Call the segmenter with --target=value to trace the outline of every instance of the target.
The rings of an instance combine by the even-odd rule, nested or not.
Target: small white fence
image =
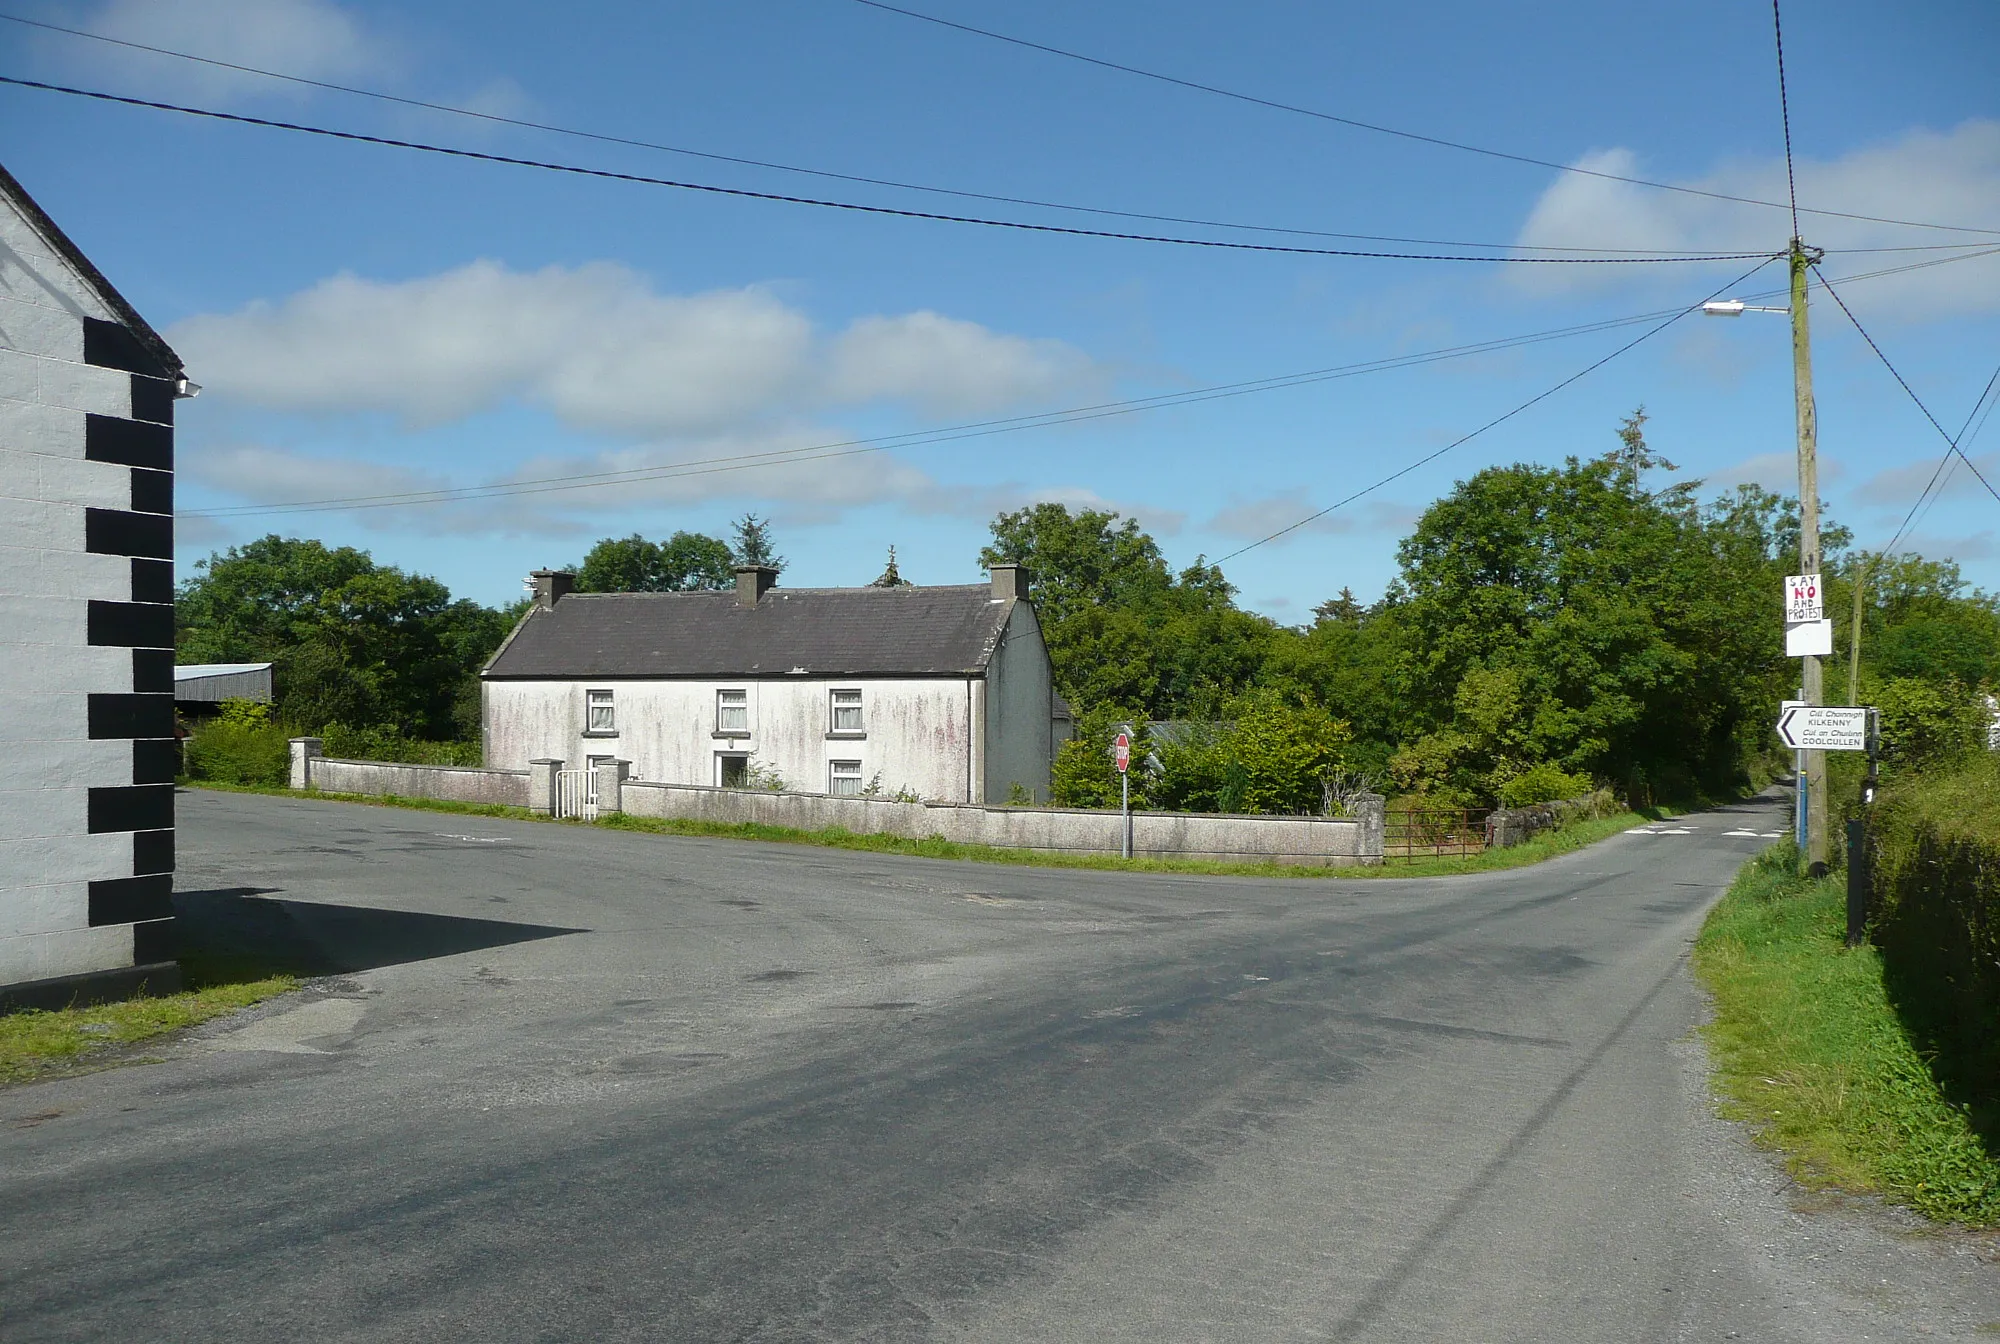
[[[554,814],[559,817],[595,821],[598,816],[598,802],[594,772],[590,770],[558,770],[556,774],[556,785]]]

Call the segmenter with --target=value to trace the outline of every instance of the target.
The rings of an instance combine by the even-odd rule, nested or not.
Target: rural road
[[[1783,820],[1774,801],[1723,809],[1517,872],[1415,881],[1244,880],[1015,868],[639,834],[196,791],[181,796],[182,908],[210,942],[277,946],[338,975],[159,1049],[160,1062],[0,1091],[0,1340],[1090,1341],[1846,1341],[1966,1337],[2000,1316],[1995,1268],[1955,1239],[1915,1236],[1868,1209],[1798,1210],[1784,1180],[1706,1105],[1686,949],[1708,904]]]

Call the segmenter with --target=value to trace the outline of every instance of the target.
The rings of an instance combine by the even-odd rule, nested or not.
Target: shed
[[[273,664],[269,662],[178,665],[174,670],[174,694],[176,704],[214,705],[226,700],[244,700],[269,703],[273,700]]]

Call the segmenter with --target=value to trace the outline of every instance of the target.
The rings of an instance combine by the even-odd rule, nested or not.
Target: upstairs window
[[[831,761],[829,793],[836,796],[858,796],[862,794],[861,761]]]
[[[831,695],[831,731],[841,734],[858,734],[864,731],[862,692],[858,690],[832,690]]]
[[[749,733],[747,700],[747,692],[743,690],[719,690],[717,694],[717,730],[723,732]]]
[[[611,735],[616,732],[613,691],[607,689],[587,691],[587,720],[586,731],[591,734]]]

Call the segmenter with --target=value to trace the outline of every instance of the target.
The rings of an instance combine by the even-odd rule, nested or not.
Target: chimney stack
[[[995,562],[990,567],[992,597],[997,600],[1026,599],[1027,576],[1022,566],[1012,562]]]
[[[750,607],[756,606],[764,593],[774,586],[779,571],[771,566],[753,565],[743,565],[735,568],[736,592],[739,605]]]
[[[535,606],[544,609],[550,609],[563,597],[574,591],[576,582],[575,575],[564,571],[538,570],[531,573],[531,582]]]

